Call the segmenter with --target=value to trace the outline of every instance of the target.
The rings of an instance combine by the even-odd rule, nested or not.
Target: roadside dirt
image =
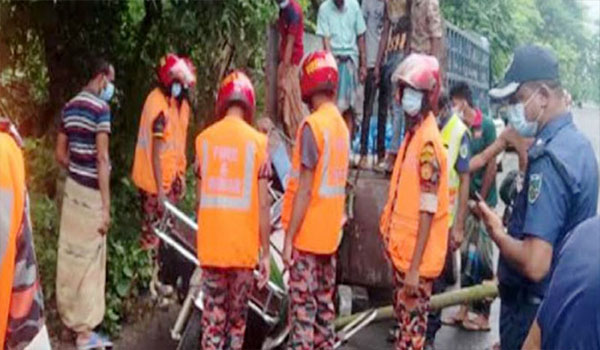
[[[175,349],[177,344],[170,338],[170,329],[175,322],[180,305],[174,305],[164,309],[155,309],[149,312],[142,320],[132,324],[125,324],[119,338],[113,339],[114,345],[113,350],[168,350]],[[77,350],[73,344],[59,341],[56,336],[52,338],[52,346],[53,350]]]

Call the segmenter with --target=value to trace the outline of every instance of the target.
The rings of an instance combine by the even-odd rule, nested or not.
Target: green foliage
[[[515,47],[525,43],[535,43],[551,48],[559,58],[561,69],[561,79],[563,84],[576,100],[593,100],[600,102],[598,91],[600,84],[598,33],[591,33],[585,25],[582,7],[578,2],[571,0],[447,0],[440,3],[445,18],[459,27],[476,32],[488,38],[490,42],[492,73],[496,80],[501,78]]]

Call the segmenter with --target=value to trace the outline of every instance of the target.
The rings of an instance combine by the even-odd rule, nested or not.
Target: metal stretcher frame
[[[171,235],[166,232],[164,222],[168,219],[166,214],[162,221],[163,225],[155,225],[154,230],[155,234],[167,244],[177,251],[189,261],[199,267],[200,267],[200,263],[195,253],[187,246],[183,244]],[[271,281],[267,281],[267,287],[269,291],[266,304],[262,307],[261,307],[251,300],[249,302],[249,307],[258,313],[268,325],[275,325],[278,321],[278,317],[270,316],[267,312],[269,304],[273,296],[285,297],[286,294],[284,290]],[[174,216],[195,232],[197,231],[197,224],[172,204],[169,201],[164,202],[165,208],[169,214]],[[259,277],[259,272],[254,269],[254,276]]]

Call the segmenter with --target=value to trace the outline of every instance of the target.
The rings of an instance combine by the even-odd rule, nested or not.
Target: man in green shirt
[[[466,287],[479,284],[484,280],[492,279],[494,275],[493,268],[493,244],[487,232],[477,209],[469,210],[465,226],[465,236],[461,246],[461,286]],[[450,94],[455,111],[470,129],[471,135],[470,147],[472,157],[482,152],[496,140],[496,131],[493,121],[487,117],[483,117],[482,112],[473,105],[471,88],[465,83],[459,83],[451,89]],[[490,157],[485,166],[471,174],[470,193],[470,199],[476,199],[475,193],[479,194],[492,209],[497,205],[497,192],[495,180],[496,174],[496,157]],[[481,302],[477,302],[470,305],[475,314],[473,318],[469,317],[469,305],[463,305],[455,315],[445,322],[452,325],[456,325],[468,330],[477,331],[486,331],[490,329],[489,322],[489,317],[491,302],[486,300]]]

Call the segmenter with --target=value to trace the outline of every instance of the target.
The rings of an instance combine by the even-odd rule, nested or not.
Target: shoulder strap
[[[572,194],[576,194],[580,192],[580,187],[578,182],[575,177],[568,169],[560,158],[556,156],[556,154],[543,144],[536,144],[530,149],[529,154],[529,161],[531,162],[544,157],[548,157],[554,167],[561,178],[565,183],[569,189]]]

